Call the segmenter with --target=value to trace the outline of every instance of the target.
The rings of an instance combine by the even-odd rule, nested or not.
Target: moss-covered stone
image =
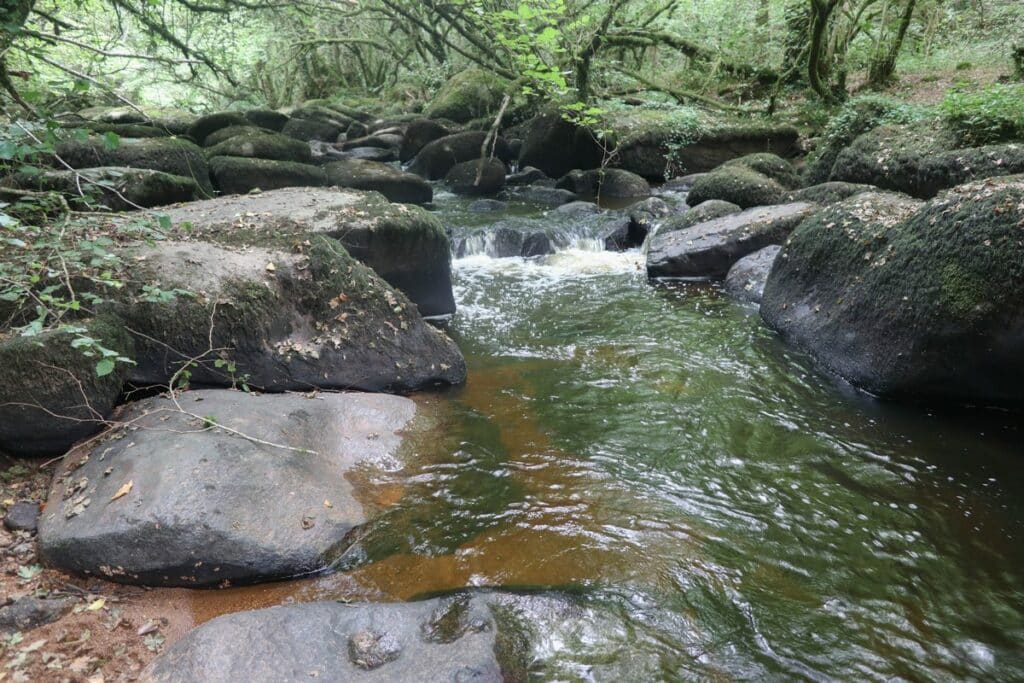
[[[49,331],[35,337],[0,338],[0,449],[14,454],[36,456],[61,454],[76,441],[100,430],[114,408],[131,367],[129,363],[117,362],[112,372],[100,377],[97,371],[98,355],[71,347],[76,335],[67,332]],[[94,339],[104,347],[128,358],[134,357],[134,342],[121,322],[110,317],[100,317],[76,323],[85,330],[82,334]]]
[[[173,224],[189,226],[188,235],[236,246],[279,244],[300,244],[312,234],[325,234],[337,240],[355,257],[372,268],[389,283],[405,292],[418,306],[422,314],[430,316],[451,314],[455,310],[450,271],[450,244],[443,225],[434,215],[418,207],[392,203],[377,193],[337,189],[289,188],[245,196],[225,197],[190,204],[165,212]],[[252,221],[239,217],[253,216]]]
[[[37,174],[20,174],[4,180],[22,188],[63,193],[72,208],[83,210],[96,210],[103,208],[114,211],[129,211],[140,207],[148,208],[198,199],[200,188],[194,180],[149,169],[139,169],[124,167],[101,167],[71,171],[48,171]]]
[[[496,159],[477,159],[457,164],[451,168],[445,177],[445,182],[454,193],[473,196],[482,196],[496,194],[504,188],[507,169],[503,163]]]
[[[735,204],[743,208],[772,205],[785,201],[786,189],[774,180],[744,166],[726,166],[702,176],[695,181],[688,195],[688,201],[698,204],[713,199],[721,200]]]
[[[264,191],[287,187],[321,187],[327,185],[327,177],[322,168],[296,162],[229,156],[218,156],[210,159],[211,174],[219,191],[226,194],[244,194],[257,189]]]
[[[326,164],[323,168],[327,175],[328,185],[378,192],[394,203],[426,204],[432,201],[433,191],[429,183],[419,176],[402,171],[383,163],[359,159],[347,159]]]
[[[791,190],[800,186],[800,179],[793,166],[786,160],[774,154],[768,153],[757,153],[743,156],[729,161],[722,165],[726,167],[741,166],[748,168],[774,180],[787,189]]]
[[[264,246],[231,247],[217,244],[216,238],[229,233],[206,232],[207,242],[170,242],[151,247],[140,247],[127,254],[132,283],[159,282],[164,289],[179,288],[193,293],[166,301],[147,301],[136,292],[128,292],[120,311],[131,327],[145,335],[139,343],[133,381],[140,384],[164,384],[191,358],[201,357],[212,342],[233,365],[197,362],[190,369],[192,382],[221,386],[243,383],[269,391],[321,388],[401,391],[464,380],[465,364],[453,341],[423,321],[413,304],[349,254],[339,241],[325,234],[265,234]]]
[[[419,118],[409,123],[405,131],[399,151],[399,159],[402,163],[406,163],[413,159],[427,144],[450,134],[449,130],[441,124],[429,119]]]
[[[787,197],[787,201],[806,201],[823,205],[835,203],[861,193],[877,191],[875,186],[870,185],[837,181],[830,181],[791,192]]]
[[[957,148],[955,136],[939,124],[928,125],[917,124],[901,126],[881,126],[861,136],[838,156],[832,172],[833,180],[868,184],[926,199],[935,196],[939,191],[974,180],[1009,175],[1024,172],[1024,144],[1011,143],[971,148]]]
[[[267,109],[252,109],[245,112],[244,115],[249,122],[258,127],[277,132],[281,131],[289,119],[287,115],[280,112]]]
[[[86,140],[64,140],[56,146],[56,154],[75,169],[115,166],[152,169],[194,180],[204,195],[210,196],[214,192],[209,175],[209,166],[202,150],[195,144],[182,138],[122,138],[116,146],[110,146],[101,137],[91,137]]]
[[[305,142],[314,141],[335,142],[345,128],[338,124],[326,121],[321,121],[296,117],[289,119],[281,131],[283,135]]]
[[[1024,399],[1024,363],[1018,341],[1023,338],[1024,244],[1019,236],[1024,219],[1024,176],[1014,176],[962,185],[924,204],[899,195],[863,193],[833,206],[799,227],[792,235],[769,277],[762,306],[763,318],[786,337],[807,350],[826,367],[873,394],[922,400],[1017,401]]]
[[[179,109],[164,107],[145,107],[139,108],[123,106],[116,107],[104,106],[98,106],[79,111],[78,115],[87,120],[109,124],[141,124],[156,128],[170,135],[186,135],[191,125],[199,118],[190,112]]]
[[[519,156],[520,167],[534,167],[551,177],[559,178],[575,169],[593,169],[601,166],[605,158],[605,151],[597,137],[589,128],[577,126],[568,121],[559,113],[549,112],[536,117],[525,124],[526,132]]]
[[[203,116],[196,120],[189,128],[188,135],[199,144],[203,146],[208,135],[226,127],[233,126],[242,126],[248,123],[245,117],[240,112],[218,112]]]
[[[143,124],[109,123],[95,122],[85,122],[74,127],[89,131],[91,133],[101,134],[112,133],[120,137],[133,138],[146,138],[165,137],[171,134],[168,131],[151,125]]]
[[[690,108],[636,108],[614,110],[605,115],[602,127],[608,130],[616,152],[614,164],[651,180],[661,180],[672,175],[681,175],[709,171],[732,159],[750,154],[766,152],[785,157],[793,156],[797,151],[798,131],[792,126],[766,120],[762,122],[729,117],[713,117]]]
[[[457,164],[480,158],[487,133],[476,131],[470,131],[440,138],[429,143],[418,153],[409,167],[409,171],[425,177],[430,180],[438,180],[444,178],[451,169]],[[498,137],[494,150],[494,156],[504,162],[509,162],[511,154],[504,138]]]
[[[668,218],[659,229],[659,234],[683,230],[714,219],[741,212],[742,208],[735,204],[722,200],[712,199],[700,203],[684,213]]]
[[[610,198],[620,198],[625,199],[646,197],[650,195],[650,186],[644,178],[625,170],[612,168],[581,171],[577,170],[571,171],[560,179],[555,187],[559,189],[565,189],[583,196],[600,196]]]
[[[496,111],[509,85],[504,79],[496,77],[492,73],[479,69],[472,68],[461,71],[446,82],[426,108],[424,113],[427,118],[438,119],[445,119],[459,123],[465,123],[477,118],[485,116]]]
[[[235,125],[222,128],[208,135],[204,141],[203,146],[209,148],[217,145],[224,141],[241,134],[252,134],[264,131],[255,125]]]
[[[284,135],[258,129],[246,129],[208,148],[206,152],[210,158],[222,156],[255,158],[303,163],[309,163],[312,158],[310,146],[306,143]]]

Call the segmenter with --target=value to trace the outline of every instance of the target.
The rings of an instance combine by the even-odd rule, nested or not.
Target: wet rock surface
[[[766,282],[774,262],[781,249],[780,245],[771,245],[742,258],[733,265],[726,276],[724,285],[727,293],[734,298],[747,303],[760,304]]]
[[[55,621],[72,609],[76,602],[74,599],[43,599],[32,597],[23,597],[6,606],[0,606],[0,634],[9,635],[14,633],[27,631]]]
[[[391,463],[403,439],[395,433],[406,427],[417,411],[414,402],[405,398],[378,394],[256,395],[227,390],[205,390],[185,393],[176,398],[151,398],[125,407],[119,417],[132,426],[109,433],[88,451],[70,454],[55,480],[39,527],[39,552],[44,561],[67,571],[101,577],[115,582],[170,586],[202,586],[272,579],[317,571],[347,547],[346,535],[367,519],[345,474],[358,464]]]
[[[695,225],[689,228],[656,235],[651,244],[647,260],[647,273],[652,277],[708,278],[715,279],[724,277],[732,265],[741,258],[770,245],[782,243],[793,229],[817,210],[818,206],[808,203],[794,203],[779,206],[754,208],[737,214],[728,215]]]

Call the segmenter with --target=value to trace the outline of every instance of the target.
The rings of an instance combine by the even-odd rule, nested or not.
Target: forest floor
[[[0,526],[0,607],[25,596],[67,600],[66,612],[55,621],[23,633],[0,634],[0,682],[68,681],[74,683],[107,683],[136,680],[144,667],[167,645],[178,639],[194,625],[186,603],[178,598],[175,591],[146,589],[75,577],[42,566],[37,556],[34,534],[27,532],[11,532]],[[40,462],[13,460],[0,455],[0,511],[19,501],[45,502],[53,468],[40,468]]]

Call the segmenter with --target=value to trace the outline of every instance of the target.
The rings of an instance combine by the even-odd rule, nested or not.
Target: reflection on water
[[[332,574],[291,583],[193,595],[197,620],[228,610],[299,600],[405,599],[466,586],[573,589],[593,610],[594,618],[571,633],[543,639],[535,655],[551,677],[635,680],[680,679],[1023,679],[1024,670],[1024,511],[1020,416],[996,411],[942,411],[876,402],[816,370],[804,356],[781,345],[752,312],[725,299],[714,286],[653,287],[644,280],[639,255],[569,250],[539,260],[468,258],[455,262],[458,314],[451,329],[472,368],[467,386],[429,399],[439,425],[428,440],[411,445],[402,470],[359,472],[364,504],[380,513]]]

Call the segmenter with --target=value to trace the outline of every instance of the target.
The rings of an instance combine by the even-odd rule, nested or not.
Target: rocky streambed
[[[785,130],[732,132],[692,145],[692,176],[662,184],[658,131],[624,140],[622,168],[594,169],[594,148],[561,121],[541,116],[514,138],[495,140],[492,161],[474,161],[487,134],[421,118],[383,121],[318,105],[275,117],[272,112],[224,113],[189,121],[186,140],[159,132],[117,148],[65,149],[80,165],[123,164],[172,175],[207,164],[192,191],[217,196],[160,209],[174,227],[162,240],[119,242],[127,287],[82,322],[131,361],[98,378],[61,335],[0,342],[4,387],[0,447],[20,455],[63,455],[41,512],[10,502],[8,549],[33,547],[48,570],[94,586],[145,585],[189,612],[189,624],[123,676],[143,680],[675,680],[691,678],[987,678],[1024,673],[1019,645],[1024,629],[1019,453],[1023,190],[1013,146],[983,150],[982,178],[937,153],[900,162],[917,180],[877,179],[847,157],[873,143],[861,140],[836,160],[830,181],[809,186],[786,159],[759,150],[792,147]],[[7,605],[12,634],[98,603],[32,604],[47,591]],[[127,232],[135,214],[104,216],[98,229]],[[98,168],[128,183],[155,177]]]

